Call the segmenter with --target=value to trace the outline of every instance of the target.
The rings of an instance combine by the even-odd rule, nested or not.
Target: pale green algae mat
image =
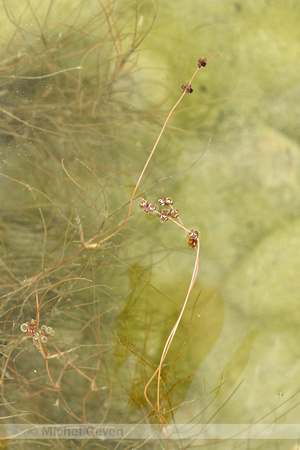
[[[194,70],[198,58],[220,55],[198,74],[193,84],[194,93],[186,96],[172,120],[161,144],[161,154],[155,154],[146,187],[165,176],[176,174],[192,165],[205,149],[202,159],[182,175],[165,182],[163,188],[155,187],[148,197],[164,194],[173,196],[186,226],[199,229],[201,236],[201,255],[199,273],[192,300],[183,319],[181,332],[184,337],[188,326],[191,338],[181,350],[182,363],[186,368],[185,376],[198,369],[190,385],[186,382],[175,398],[178,405],[182,404],[175,413],[175,420],[180,424],[194,419],[203,408],[208,393],[216,389],[216,398],[199,420],[206,421],[221,407],[213,421],[225,423],[252,423],[270,413],[262,422],[272,422],[279,416],[279,423],[299,423],[300,335],[300,139],[299,116],[300,92],[299,74],[300,70],[300,3],[296,1],[195,1],[173,2],[161,0],[154,27],[142,45],[137,64],[139,68],[132,76],[132,88],[136,93],[136,105],[169,96],[168,105],[173,106],[180,93],[180,86],[188,81]],[[163,290],[179,304],[183,302],[193,267],[193,254],[174,254],[167,262],[160,261],[153,272],[152,285]],[[131,337],[138,352],[145,330],[141,317],[152,312],[160,325],[154,330],[152,350],[147,357],[158,360],[167,337],[176,319],[176,313],[164,324],[169,309],[152,290],[151,309],[144,312],[142,301],[129,310],[132,322]],[[147,222],[141,212],[137,212],[139,230],[159,241],[166,243],[165,231],[155,222]],[[167,241],[169,247],[177,246],[181,252],[186,242],[178,238],[178,230],[169,226]],[[148,142],[143,142],[143,147],[150,150],[157,135],[152,134]],[[178,367],[174,366],[173,381],[184,378]],[[200,293],[198,305],[190,322],[195,295]],[[149,11],[145,4],[141,10],[141,20]],[[165,115],[159,110],[157,122],[163,122]],[[238,388],[228,403],[221,408],[237,386]],[[127,249],[129,256],[136,251],[136,247]],[[115,329],[121,334],[122,326],[117,324]]]

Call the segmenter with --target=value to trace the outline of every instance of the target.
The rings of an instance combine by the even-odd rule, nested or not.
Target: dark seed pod
[[[161,222],[166,222],[168,219],[168,217],[163,215],[161,215],[160,218]]]
[[[186,85],[182,85],[181,87],[183,91],[184,92],[188,93],[192,93],[193,91],[193,90],[190,84]]]
[[[199,232],[196,230],[192,230],[188,233],[189,237],[188,245],[193,248],[197,246],[199,237]]]
[[[204,67],[206,67],[207,63],[207,58],[201,59],[203,58],[199,58],[198,62],[198,66],[199,68]]]
[[[192,248],[196,247],[197,245],[197,241],[192,239],[191,238],[188,242],[188,245]]]
[[[199,236],[199,232],[196,230],[191,230],[191,232],[189,234],[190,239],[195,239],[197,240]]]
[[[151,213],[151,211],[155,211],[156,209],[156,205],[154,203],[150,203],[148,206],[148,209]]]
[[[166,199],[162,198],[160,198],[159,197],[158,202],[160,206],[164,206],[166,203]]]
[[[143,208],[148,207],[148,203],[144,198],[139,204],[139,206]]]
[[[169,215],[173,218],[175,218],[179,217],[179,213],[177,209],[172,209],[169,214],[171,214]]]
[[[160,215],[160,219],[162,222],[166,222],[168,220],[168,216],[169,212],[168,210],[165,210],[161,211]]]

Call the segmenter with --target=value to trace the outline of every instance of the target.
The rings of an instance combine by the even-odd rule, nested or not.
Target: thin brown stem
[[[185,95],[188,91],[184,89],[180,97],[170,111],[164,123],[155,143],[152,149],[142,170],[135,186],[129,203],[127,215],[123,223],[117,230],[101,240],[100,243],[102,243],[108,240],[114,236],[122,230],[126,225],[129,219],[131,211],[133,201],[142,179],[149,164],[160,141],[168,122],[172,115],[174,111],[180,103]],[[198,72],[202,66],[198,66],[191,78],[188,85],[190,85]],[[89,244],[97,238],[98,234],[97,234],[86,243]],[[214,56],[206,59],[206,61],[210,60],[219,56],[218,54]]]
[[[198,245],[195,247],[196,251],[196,257],[193,272],[187,294],[184,303],[182,307],[178,318],[171,332],[170,333],[163,350],[159,364],[156,370],[146,385],[144,389],[144,395],[147,401],[152,408],[160,415],[160,391],[161,371],[163,363],[167,355],[173,340],[182,317],[185,309],[192,290],[196,280],[199,266],[200,245],[198,241]],[[147,391],[149,386],[156,375],[156,373],[158,377],[157,386],[157,407],[155,408],[150,401],[147,395]]]

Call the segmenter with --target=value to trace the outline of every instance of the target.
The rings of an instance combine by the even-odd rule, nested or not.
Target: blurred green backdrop
[[[185,233],[170,223],[162,224],[142,214],[136,200],[128,225],[120,234],[96,248],[64,261],[80,248],[81,228],[85,239],[92,238],[97,231],[104,237],[127,216],[123,205],[128,202],[140,172],[167,115],[196,68],[198,58],[220,55],[199,72],[193,83],[194,94],[186,96],[172,117],[140,187],[149,201],[171,195],[185,225],[201,232],[201,255],[198,279],[165,367],[173,366],[167,381],[171,422],[214,421],[226,423],[252,423],[267,415],[263,421],[299,422],[299,291],[300,247],[299,56],[299,2],[271,0],[213,1],[106,2],[5,0],[0,16],[2,61],[1,70],[1,223],[3,299],[2,337],[4,378],[2,389],[4,416],[15,415],[22,421],[21,410],[31,411],[23,420],[56,422],[74,420],[123,422],[149,419],[143,389],[159,359],[167,337],[179,313],[191,277],[194,253],[187,247]],[[46,271],[39,284],[40,297],[50,288],[48,303],[41,312],[44,322],[56,330],[55,340],[61,351],[72,348],[73,362],[96,377],[100,390],[90,393],[85,407],[82,402],[89,388],[77,371],[67,382],[79,387],[75,399],[62,383],[62,393],[46,391],[38,396],[39,384],[49,385],[43,359],[34,347],[18,355],[28,344],[18,340],[20,324],[36,316],[34,274]],[[59,373],[59,358],[53,359],[54,373]],[[53,406],[58,397],[66,409]],[[33,365],[40,378],[28,371]],[[6,404],[17,402],[12,411]],[[261,449],[270,444],[260,442]]]

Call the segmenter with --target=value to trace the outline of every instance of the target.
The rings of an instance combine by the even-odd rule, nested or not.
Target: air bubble
[[[20,327],[21,331],[23,332],[27,332],[28,330],[28,324],[27,323],[23,323]]]

